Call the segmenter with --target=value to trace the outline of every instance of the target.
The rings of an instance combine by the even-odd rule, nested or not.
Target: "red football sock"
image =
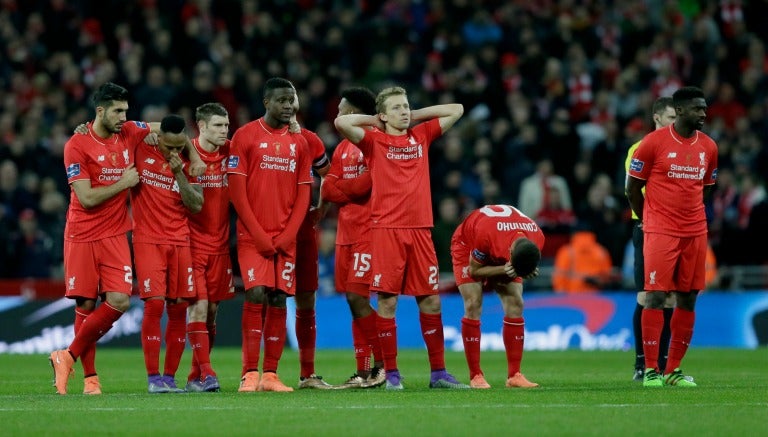
[[[200,370],[200,376],[197,378],[204,378],[210,375],[217,376],[211,367],[210,358],[209,338],[205,322],[191,322],[187,324],[187,331],[193,354],[193,362],[197,363]]]
[[[120,318],[123,313],[119,311],[107,303],[104,302],[84,320],[73,341],[69,347],[70,354],[76,359],[81,356],[86,351],[88,347],[95,347],[96,342],[111,329],[113,323]]]
[[[441,314],[428,314],[421,312],[419,313],[422,335],[426,345],[429,357],[430,367],[432,371],[445,369],[445,350],[444,335]]]
[[[287,312],[286,308],[281,308],[268,306],[266,319],[264,325],[264,359],[263,368],[264,372],[277,372],[278,364],[283,352],[286,336],[286,324]]]
[[[161,336],[162,332],[161,325],[161,321],[165,303],[163,299],[149,299],[144,302],[144,312],[141,331],[142,339],[142,345],[147,373],[149,375],[159,375],[159,357],[161,346]]]
[[[470,379],[479,374],[482,374],[480,363],[480,354],[481,324],[480,320],[470,319],[465,317],[461,319],[461,331],[464,347],[464,351],[469,370]]]
[[[295,327],[297,340],[300,365],[300,376],[305,378],[310,376],[315,373],[315,369],[316,331],[316,314],[314,309],[297,309],[296,314]]]
[[[664,321],[663,309],[654,309],[644,308],[641,318],[642,329],[643,347],[645,358],[645,368],[655,368],[658,372],[659,343]]]
[[[216,334],[216,322],[212,323],[208,322],[207,324],[207,328],[209,339],[209,352],[212,351],[215,342]]]
[[[190,370],[187,380],[190,381],[201,378],[201,370],[199,365],[197,361],[196,355],[193,353]],[[215,337],[216,323],[207,323],[206,325],[208,341],[208,354],[209,358],[212,350]],[[188,327],[188,333],[189,331],[189,325]],[[192,341],[190,338],[190,342]]]
[[[503,322],[502,335],[506,353],[508,369],[508,378],[513,376],[520,371],[524,345],[524,318],[521,317],[515,318],[504,317]]]
[[[384,366],[386,371],[393,371],[398,369],[397,364],[397,328],[395,318],[385,318],[378,316],[376,319],[378,333],[383,355]]]
[[[83,368],[84,376],[86,377],[96,375],[95,362],[96,343],[85,348],[80,357],[80,361]],[[74,331],[76,336],[83,323],[89,315],[93,313],[93,310],[91,310],[76,308],[75,312]]]
[[[695,318],[695,312],[686,310],[681,308],[675,308],[670,324],[671,330],[671,337],[669,349],[669,354],[665,372],[668,373],[679,367],[681,362],[685,355],[689,346],[693,333]]]
[[[241,329],[242,335],[242,375],[250,371],[254,371],[258,370],[259,364],[263,322],[262,321],[262,310],[264,305],[245,301],[243,305]]]
[[[371,349],[360,325],[360,319],[352,319],[352,332],[354,352],[356,363],[357,374],[368,372],[370,371],[370,365]]]
[[[378,333],[377,326],[377,320],[380,316],[373,310],[369,315],[358,319],[364,336],[367,340],[367,342],[370,347],[373,357],[375,363],[381,363],[384,359],[381,344]]]
[[[169,303],[166,307],[168,318],[165,335],[166,349],[164,364],[164,375],[169,375],[174,376],[179,366],[186,344],[186,314],[188,306],[188,302],[182,302],[180,303]]]

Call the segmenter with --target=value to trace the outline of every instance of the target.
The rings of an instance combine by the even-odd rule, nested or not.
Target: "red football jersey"
[[[378,130],[366,130],[364,136],[357,146],[368,159],[372,180],[371,210],[372,227],[385,228],[431,228],[433,224],[428,151],[432,141],[443,134],[438,119],[433,119],[409,129],[406,134],[399,136],[388,134]]]
[[[336,243],[341,245],[352,244],[359,240],[361,234],[368,232],[371,226],[371,212],[370,197],[363,203],[350,202],[340,206],[338,216]],[[336,148],[333,155],[330,168],[326,178],[349,179],[357,178],[365,167],[365,160],[361,150],[348,140],[343,140]]]
[[[472,212],[461,225],[461,241],[469,247],[472,259],[483,265],[503,265],[509,261],[511,244],[519,238],[528,238],[542,250],[545,240],[544,234],[536,223],[517,209],[508,205],[487,205]]]
[[[182,201],[177,182],[167,162],[158,148],[141,142],[136,151],[136,166],[141,182],[131,189],[131,200],[133,219],[133,241],[140,243],[190,245],[190,234],[187,216],[188,211]],[[192,184],[198,184],[197,178],[187,176],[188,181]],[[185,165],[185,175],[189,164],[187,158],[183,158]]]
[[[629,175],[646,181],[646,187],[643,216],[643,229],[647,232],[654,232],[683,237],[708,233],[703,198],[703,186],[714,184],[717,176],[718,153],[716,145],[712,139],[698,130],[691,138],[683,138],[674,129],[674,125],[649,133],[643,138],[630,163]]]
[[[231,142],[227,173],[247,176],[246,184],[247,196],[261,227],[270,236],[277,236],[286,226],[298,193],[298,184],[309,184],[313,182],[311,171],[311,158],[308,154],[306,140],[299,134],[291,134],[286,127],[279,129],[273,129],[263,121],[263,117],[243,126],[236,131]],[[244,226],[238,218],[237,227],[238,235],[248,235]]]
[[[81,180],[90,180],[92,188],[108,186],[119,180],[125,168],[134,162],[136,145],[141,143],[150,131],[148,123],[136,121],[129,121],[124,123],[120,132],[107,139],[98,137],[89,124],[89,134],[75,134],[65,143],[64,162],[69,183]],[[125,233],[130,230],[131,225],[128,213],[128,191],[116,195],[91,209],[85,209],[79,201],[74,190],[72,190],[66,221],[64,237],[68,240],[80,242],[93,241]]]
[[[204,201],[202,209],[198,214],[188,214],[191,243],[193,250],[208,254],[225,254],[229,252],[229,205],[230,199],[227,178],[227,160],[229,155],[230,145],[229,139],[216,152],[208,152],[201,147],[196,137],[192,142],[201,158],[206,163],[207,167],[204,175],[199,178],[203,191]]]
[[[324,144],[318,135],[314,132],[302,127],[301,134],[307,142],[308,150],[312,160],[312,169],[319,169],[324,167],[329,163]]]

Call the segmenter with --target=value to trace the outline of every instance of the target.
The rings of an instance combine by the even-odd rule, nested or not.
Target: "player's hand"
[[[274,238],[273,244],[278,253],[288,254],[290,249],[296,245],[296,236],[290,236],[283,233]]]
[[[140,180],[139,175],[133,163],[125,168],[121,176],[120,181],[126,185],[126,188],[131,188],[138,184]]]
[[[157,146],[159,142],[159,137],[157,133],[153,132],[144,137],[144,141],[145,143],[150,145]]]
[[[289,132],[295,134],[301,133],[301,127],[297,120],[297,116],[299,109],[299,101],[298,97],[294,100],[293,107],[293,114],[290,118],[289,125]]]
[[[191,159],[189,171],[190,176],[194,177],[198,177],[204,175],[207,169],[207,166],[201,159],[197,158],[195,159]]]
[[[531,279],[537,277],[539,274],[539,270],[537,266],[533,272],[523,277],[523,279]]]
[[[307,215],[305,219],[305,221],[310,221],[312,225],[313,226],[317,225],[321,218],[322,213],[321,213],[320,209],[314,206],[312,206],[307,213]]]
[[[275,255],[277,252],[275,248],[271,242],[263,244],[256,243],[256,248],[257,252],[262,256],[266,258],[269,258]]]
[[[176,174],[182,171],[183,169],[184,164],[180,156],[176,153],[172,153],[168,160],[168,162],[173,173]]]
[[[516,279],[517,275],[515,271],[510,262],[508,262],[504,264],[504,271],[507,276],[512,279]]]
[[[74,133],[79,134],[88,134],[89,131],[87,125],[88,124],[82,123],[78,125],[77,125],[75,129],[74,128]]]

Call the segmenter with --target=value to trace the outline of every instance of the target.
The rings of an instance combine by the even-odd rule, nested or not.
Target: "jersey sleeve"
[[[237,131],[234,135],[229,145],[229,156],[227,162],[227,173],[232,174],[247,175],[247,160],[244,152],[245,152],[243,145],[246,140],[245,135],[241,131]]]
[[[70,184],[79,180],[90,180],[90,175],[88,171],[87,158],[78,143],[71,138],[64,147],[64,161],[68,182]]]
[[[643,180],[647,180],[650,174],[655,159],[656,147],[656,143],[647,137],[643,139],[631,158],[629,168],[628,175]]]
[[[489,238],[487,235],[476,235],[472,245],[472,250],[470,251],[470,255],[471,259],[478,263],[482,265],[486,265],[490,261],[491,255],[491,246]]]
[[[364,136],[356,146],[360,149],[364,156],[368,157],[372,156],[372,153],[376,138],[379,133],[378,131],[371,129],[364,129]]]
[[[147,135],[151,132],[150,127],[148,123],[143,121],[127,121],[123,126],[123,130],[125,134],[129,144],[135,145],[141,142],[143,142]]]
[[[323,168],[329,164],[329,160],[325,150],[325,146],[319,136],[314,132],[304,128],[302,128],[301,133],[302,137],[307,141],[309,153],[312,158],[312,168],[316,170]]]
[[[709,141],[709,153],[710,157],[706,172],[705,173],[703,183],[706,186],[714,185],[716,183],[718,168],[718,152],[717,147],[713,141]]]
[[[432,142],[436,139],[442,135],[442,130],[440,126],[438,118],[434,118],[418,125],[414,127],[414,131],[418,131],[419,134],[424,137],[425,141],[425,147],[428,149]]]

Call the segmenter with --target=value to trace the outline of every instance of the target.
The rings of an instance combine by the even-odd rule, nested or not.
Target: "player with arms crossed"
[[[433,225],[431,202],[428,153],[431,143],[449,129],[463,115],[463,106],[459,104],[444,104],[411,110],[405,89],[392,86],[381,91],[376,98],[377,115],[350,114],[336,117],[335,126],[344,137],[356,145],[369,160],[372,181],[371,214],[371,271],[372,279],[371,290],[378,293],[378,312],[377,327],[383,353],[386,372],[386,389],[403,390],[397,363],[397,332],[395,318],[397,299],[400,294],[415,296],[420,312],[420,325],[429,356],[431,374],[429,386],[433,388],[468,388],[445,370],[444,335],[441,317],[441,304],[438,293],[438,265],[430,230]],[[422,122],[411,128],[411,121]]]
[[[352,334],[357,370],[346,382],[336,388],[369,388],[381,386],[386,382],[382,354],[376,326],[377,315],[370,303],[371,264],[370,231],[371,209],[370,204],[371,176],[365,164],[365,158],[360,150],[348,140],[344,139],[335,149],[331,162],[331,167],[321,187],[321,197],[324,201],[335,202],[339,207],[335,256],[335,287],[338,292],[345,294],[352,316]],[[351,114],[376,115],[376,95],[367,88],[355,87],[342,91],[337,116]],[[371,354],[375,365],[371,367]]]
[[[227,162],[230,146],[228,138],[229,120],[227,110],[220,103],[207,103],[196,108],[196,118],[199,134],[192,142],[201,158],[207,165],[207,169],[200,179],[204,200],[202,210],[196,214],[189,214],[189,222],[194,279],[198,300],[188,308],[187,334],[193,353],[191,369],[186,386],[187,392],[204,392],[219,391],[220,387],[217,376],[211,365],[210,352],[214,342],[216,330],[216,318],[219,302],[235,297],[229,247],[229,191],[227,181]]]
[[[471,380],[470,387],[480,389],[487,389],[491,387],[485,379],[480,364],[481,316],[484,284],[494,288],[499,295],[504,313],[502,334],[506,352],[508,369],[506,387],[532,388],[539,385],[527,380],[520,370],[524,344],[523,291],[522,281],[538,275],[538,267],[545,238],[537,224],[514,207],[507,205],[488,205],[474,211],[458,226],[451,239],[451,252],[454,275],[463,300],[465,313],[461,321],[462,337]]]
[[[142,321],[142,345],[148,379],[148,393],[184,392],[176,384],[174,378],[184,351],[186,340],[186,311],[189,303],[199,300],[194,287],[189,225],[187,216],[188,212],[197,213],[202,209],[203,201],[202,189],[197,178],[186,174],[184,170],[189,168],[189,162],[182,154],[190,140],[184,131],[186,123],[179,115],[169,115],[162,119],[157,147],[141,143],[136,152],[136,161],[141,181],[131,191],[131,201],[133,208],[134,232],[133,237],[134,259],[139,287],[139,296],[144,302],[144,317]],[[166,349],[163,374],[159,373],[159,357],[161,346],[161,319],[165,308],[168,316],[165,335]]]
[[[642,219],[644,238],[644,264],[646,303],[642,316],[642,334],[645,359],[644,387],[655,387],[667,385],[695,387],[695,383],[687,379],[679,367],[692,338],[695,315],[694,310],[697,294],[705,285],[705,263],[707,248],[707,225],[704,208],[704,197],[715,185],[717,170],[717,147],[714,141],[700,130],[704,125],[707,105],[702,91],[695,87],[684,87],[675,92],[672,97],[676,113],[676,121],[667,127],[651,132],[643,138],[630,163],[626,190],[632,210]],[[676,303],[670,324],[671,334],[668,359],[665,370],[658,367],[659,341],[664,322],[663,307],[668,293],[676,293]],[[647,190],[643,197],[642,187]]]
[[[289,132],[289,122],[295,111],[296,90],[291,82],[282,78],[270,78],[264,85],[264,104],[266,111],[264,116],[239,128],[232,138],[228,169],[231,199],[237,213],[238,258],[246,292],[242,318],[243,350],[242,377],[239,392],[268,391],[290,392],[294,390],[283,384],[277,376],[277,370],[286,338],[286,299],[295,292],[296,235],[309,207],[312,180],[311,161],[303,135]],[[262,328],[264,341],[263,375],[259,375],[258,368]],[[266,319],[262,322],[262,310],[266,304]]]

